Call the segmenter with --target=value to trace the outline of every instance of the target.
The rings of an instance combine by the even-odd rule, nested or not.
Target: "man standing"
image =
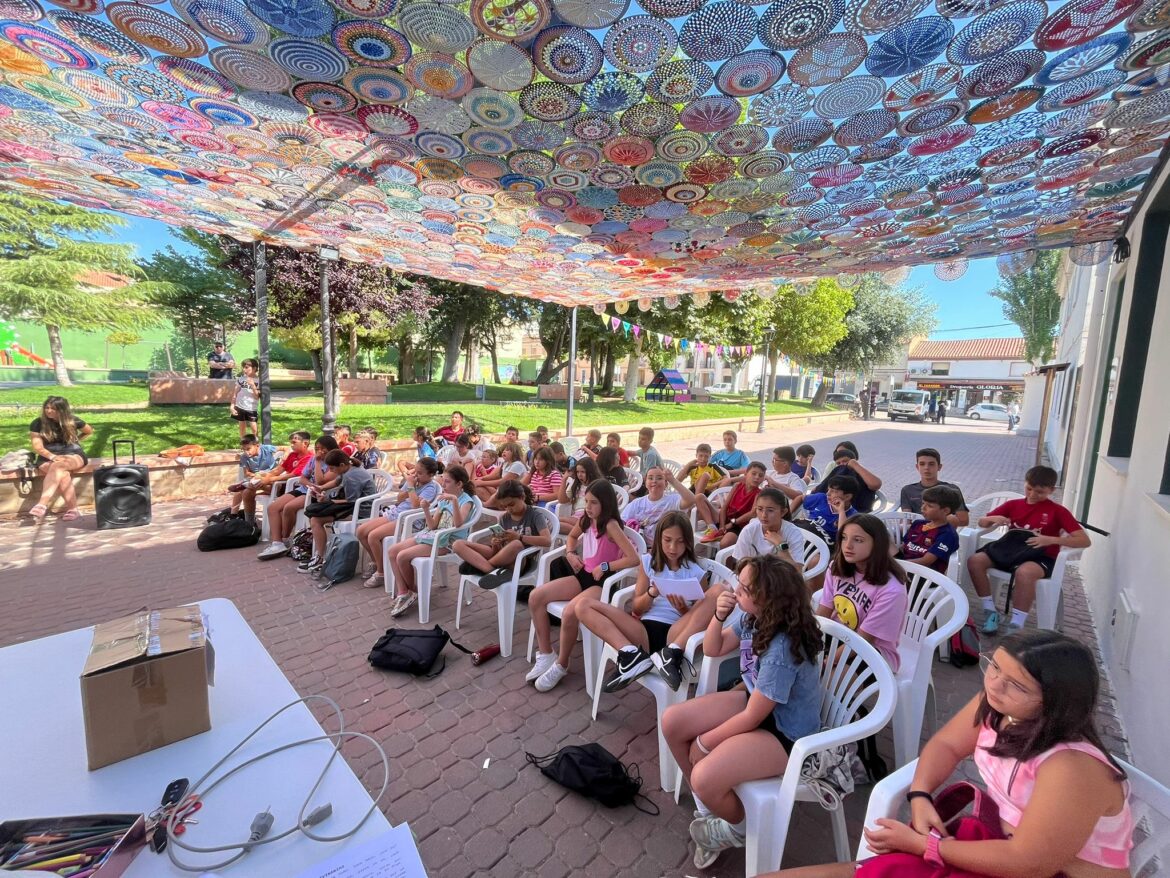
[[[1010,432],[1014,430],[1018,422],[1020,413],[1020,408],[1017,402],[1013,401],[1008,408],[1008,431]]]
[[[209,369],[209,377],[215,379],[230,379],[235,365],[232,355],[226,351],[224,343],[220,341],[214,343],[214,350],[207,357]]]
[[[946,416],[949,405],[947,398],[944,396],[940,398],[938,406],[938,423],[945,425],[946,423]]]

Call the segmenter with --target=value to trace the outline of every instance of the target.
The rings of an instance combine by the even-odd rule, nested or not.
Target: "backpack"
[[[636,764],[627,767],[598,743],[590,743],[583,745],[569,745],[548,756],[538,757],[526,752],[525,756],[528,762],[539,767],[543,774],[563,786],[588,798],[593,798],[610,808],[632,804],[639,810],[655,816],[659,814],[659,808],[640,791],[642,780]],[[653,810],[646,809],[638,802],[639,797],[646,800]]]
[[[221,523],[229,520],[233,518],[243,518],[244,514],[242,510],[233,514],[230,507],[226,507],[208,516],[206,520],[207,524]]]
[[[1042,561],[1048,558],[1046,551],[1028,545],[1027,541],[1037,535],[1031,530],[1014,528],[1008,530],[1002,537],[987,545],[982,549],[988,556],[995,568],[1000,570],[1014,572],[1021,565],[1028,562]]]
[[[963,627],[950,638],[950,653],[949,660],[952,665],[960,668],[978,664],[980,655],[981,647],[979,634],[973,618],[969,616]]]
[[[347,581],[356,575],[361,546],[355,534],[351,532],[332,535],[327,543],[319,576],[319,580],[327,583],[331,586]]]
[[[404,672],[416,676],[435,677],[445,668],[445,661],[440,662],[442,652],[448,642],[467,655],[473,652],[453,640],[447,632],[436,624],[431,630],[389,629],[377,640],[368,656],[369,663],[376,668]]]
[[[199,534],[197,540],[197,548],[203,552],[254,546],[260,541],[261,530],[258,525],[243,518],[231,517],[224,521],[218,521],[207,525]]]
[[[4,473],[21,471],[23,469],[30,468],[33,461],[33,453],[25,449],[20,449],[8,452],[0,458],[0,472]]]
[[[313,538],[311,529],[306,527],[294,534],[289,540],[290,550],[289,557],[293,560],[298,562],[307,560],[312,556],[313,548]]]

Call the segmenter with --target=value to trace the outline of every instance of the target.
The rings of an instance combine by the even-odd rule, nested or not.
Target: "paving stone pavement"
[[[0,619],[0,647],[92,624],[147,606],[169,606],[218,596],[232,599],[299,692],[329,694],[347,710],[347,725],[381,740],[392,760],[393,782],[382,808],[393,824],[408,820],[419,841],[423,862],[432,878],[481,875],[561,878],[587,865],[597,873],[642,876],[743,875],[743,852],[730,851],[703,874],[693,868],[687,833],[692,805],[685,793],[680,806],[658,789],[654,700],[638,685],[603,699],[599,719],[591,723],[578,650],[566,682],[544,695],[524,683],[528,612],[520,607],[512,656],[476,666],[450,649],[445,673],[430,680],[374,672],[365,661],[371,643],[391,622],[386,594],[349,583],[319,594],[288,560],[258,563],[252,549],[200,554],[193,543],[204,518],[223,498],[156,504],[151,527],[97,532],[90,514],[76,524],[0,522],[0,584],[5,610]],[[852,422],[742,435],[740,445],[754,458],[767,461],[774,445],[813,442],[824,465],[838,438],[854,438],[868,467],[883,477],[889,495],[914,478],[914,450],[927,444],[941,450],[944,478],[960,483],[969,499],[995,490],[1018,490],[1035,453],[1035,440],[1010,434],[1001,426],[955,421],[947,426]],[[625,762],[638,763],[646,792],[662,811],[656,818],[627,808],[610,810],[558,788],[525,762],[525,753],[548,754],[567,744],[598,741]],[[431,618],[473,649],[497,640],[495,601],[476,597],[457,633],[454,629],[455,582],[434,592]],[[786,867],[829,861],[833,856],[829,819],[816,804],[798,806],[784,860]],[[979,689],[979,672],[935,663],[937,715],[944,720]],[[1094,629],[1077,579],[1066,590],[1064,630],[1091,643]],[[372,750],[354,742],[343,749],[352,767],[370,788],[380,785],[380,762]],[[1100,717],[1108,744],[1125,753],[1124,731],[1108,701]],[[858,841],[868,787],[847,800],[851,843]],[[693,450],[694,440],[661,445],[663,456],[686,461]],[[887,729],[878,744],[892,764],[892,743]]]

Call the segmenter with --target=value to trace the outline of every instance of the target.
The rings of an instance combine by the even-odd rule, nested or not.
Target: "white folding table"
[[[91,645],[92,628],[81,629],[0,649],[0,742],[0,820],[109,813],[148,813],[157,806],[167,783],[184,776],[193,782],[266,718],[299,696],[230,600],[201,600],[215,654],[215,684],[210,690],[211,731],[91,772],[87,767],[79,678]],[[329,757],[330,742],[319,742],[286,751],[239,772],[209,795],[183,839],[200,847],[244,840],[254,816],[269,806],[274,817],[273,835],[295,823],[300,805]],[[327,844],[310,841],[300,833],[257,849],[218,875],[252,878],[292,878],[308,866],[332,856],[345,845],[362,843],[387,832],[390,823],[376,809],[355,836],[343,842]],[[320,835],[336,835],[354,825],[371,805],[371,797],[343,758],[336,758],[313,804],[331,802],[334,814],[314,829]],[[324,734],[320,725],[305,704],[289,709],[237,754],[232,764],[287,742]],[[166,854],[157,855],[145,848],[124,875],[128,878],[189,875],[173,866]],[[201,855],[181,851],[184,863],[209,864],[228,855]]]

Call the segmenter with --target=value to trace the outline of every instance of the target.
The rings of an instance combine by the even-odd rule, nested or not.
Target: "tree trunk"
[[[192,346],[192,358],[194,374],[194,378],[199,378],[199,359],[196,332],[196,328],[194,320],[189,320],[189,330]]]
[[[348,337],[348,369],[350,378],[354,378],[358,377],[359,362],[358,337],[358,332],[356,324],[350,327]]]
[[[440,381],[444,383],[449,383],[455,381],[458,373],[458,362],[469,320],[462,318],[455,322],[445,343],[443,368]]]
[[[171,350],[168,341],[164,345],[164,350],[167,362],[168,370],[174,372],[174,367]]]
[[[398,380],[400,384],[408,384],[414,382],[414,349],[409,335],[404,335],[396,346],[398,351],[399,369]]]
[[[643,335],[639,334],[636,339],[634,349],[630,354],[628,359],[627,372],[624,384],[624,391],[623,398],[625,402],[636,402],[638,393],[638,377]]]
[[[338,330],[336,324],[331,322],[332,348],[334,356],[333,381],[332,386],[329,391],[332,395],[332,406],[335,416],[340,416],[340,370],[339,372],[340,360],[338,342]]]
[[[768,397],[769,401],[777,401],[778,397],[778,391],[776,387],[776,380],[778,368],[779,351],[769,351],[769,368]]]
[[[812,405],[813,408],[823,408],[825,405],[825,400],[829,391],[829,384],[823,377],[821,383],[814,394]]]
[[[494,327],[489,337],[489,352],[491,363],[492,382],[498,385],[503,383],[500,375],[498,357],[496,332],[495,334]]]
[[[320,351],[310,351],[309,355],[311,359],[311,364],[314,375],[315,381],[323,387],[323,372],[321,362]]]
[[[546,356],[536,380],[536,384],[547,384],[564,368],[565,363],[554,365],[561,354],[568,328],[567,321],[560,329],[552,348],[546,348]]]
[[[53,368],[57,383],[62,386],[73,386],[64,361],[59,326],[48,324],[46,328],[49,340],[50,351]]]
[[[604,372],[601,390],[603,394],[608,394],[613,392],[614,375],[616,363],[615,353],[612,345],[608,343],[605,346],[605,361]]]
[[[105,342],[105,347],[104,368],[108,370],[110,368],[109,363],[109,359],[110,353],[109,348],[110,344],[107,338]]]

